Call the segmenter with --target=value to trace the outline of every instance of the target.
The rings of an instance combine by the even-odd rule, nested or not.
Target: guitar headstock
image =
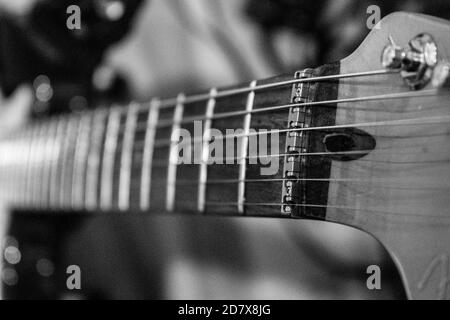
[[[448,74],[448,66],[450,43],[448,32],[450,28],[449,21],[425,15],[399,12],[387,16],[376,25],[368,36],[354,53],[342,61],[343,65],[352,66],[354,70],[371,70],[386,69],[399,72],[399,75],[410,90],[418,90],[430,87],[442,87]]]
[[[377,25],[354,53],[341,61],[340,74],[346,74],[365,71],[386,70],[393,72],[360,78],[344,79],[339,80],[338,100],[358,98],[357,102],[345,102],[337,104],[336,125],[352,125],[356,128],[361,128],[375,139],[376,147],[364,159],[348,162],[334,162],[331,172],[331,181],[328,198],[327,220],[338,222],[364,230],[375,236],[387,249],[400,269],[409,298],[450,298],[450,289],[448,285],[450,242],[450,199],[449,195],[450,183],[450,109],[448,105],[449,91],[447,87],[449,74],[450,42],[450,23],[444,20],[418,14],[396,13],[386,17]]]

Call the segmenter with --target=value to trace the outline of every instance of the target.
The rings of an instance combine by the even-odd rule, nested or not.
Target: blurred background
[[[255,0],[91,0],[35,0],[0,0],[0,81],[2,92],[0,103],[0,134],[35,118],[134,100],[144,101],[154,96],[169,97],[181,92],[196,92],[215,87],[269,77],[339,60],[350,54],[370,31],[367,26],[369,5],[378,5],[382,17],[394,11],[414,11],[450,19],[450,3],[446,1],[397,1]],[[342,226],[311,221],[282,221],[274,219],[218,218],[175,216],[36,216],[16,211],[7,236],[2,242],[4,264],[1,274],[5,298],[88,299],[404,299],[405,295],[397,270],[388,254],[370,235]],[[82,270],[82,290],[69,292],[66,287],[66,267],[77,264]],[[373,264],[380,265],[382,272],[382,290],[368,291],[366,267]],[[75,32],[66,28],[67,7],[73,4],[80,5],[82,28]]]

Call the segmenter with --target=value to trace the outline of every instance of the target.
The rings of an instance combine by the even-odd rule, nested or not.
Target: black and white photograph
[[[0,0],[0,300],[150,300],[161,307],[163,318],[196,319],[272,319],[283,308],[276,303],[322,300],[450,300],[450,0]]]

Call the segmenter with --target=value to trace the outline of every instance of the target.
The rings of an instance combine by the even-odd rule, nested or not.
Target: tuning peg
[[[437,46],[432,37],[427,34],[420,34],[409,42],[409,47],[403,48],[396,44],[392,36],[389,37],[390,44],[385,47],[382,54],[382,66],[388,69],[400,70],[405,82],[413,89],[419,89],[425,86],[431,79],[434,67],[437,65],[438,57],[438,51]]]
[[[389,39],[390,44],[387,46],[385,48],[382,55],[382,63],[383,67],[390,69],[397,69],[401,68],[404,59],[405,59],[406,55],[406,51],[396,44],[392,36],[390,36]]]

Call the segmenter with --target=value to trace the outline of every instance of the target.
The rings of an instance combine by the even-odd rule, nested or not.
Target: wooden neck
[[[315,141],[321,138],[313,133],[293,132],[277,132],[278,140],[272,139],[274,134],[261,134],[261,130],[283,130],[305,126],[333,125],[335,109],[331,105],[321,109],[297,106],[303,102],[319,99],[332,99],[336,97],[337,82],[317,83],[296,83],[296,78],[340,73],[337,65],[329,65],[306,73],[279,77],[261,81],[254,81],[246,86],[212,90],[207,94],[188,97],[180,94],[176,99],[160,101],[156,99],[147,104],[132,104],[125,108],[114,107],[54,118],[37,124],[1,143],[1,177],[6,196],[16,207],[29,209],[60,210],[116,211],[197,212],[211,214],[325,218],[325,209],[301,207],[302,202],[326,205],[327,183],[305,183],[307,178],[328,178],[330,160],[298,156],[302,153],[312,152],[319,148]],[[190,150],[178,140],[178,132],[190,133]],[[253,145],[259,146],[267,141],[268,150],[263,154]],[[177,163],[181,156],[188,159],[187,163]],[[214,134],[219,132],[224,136],[220,139]]]

